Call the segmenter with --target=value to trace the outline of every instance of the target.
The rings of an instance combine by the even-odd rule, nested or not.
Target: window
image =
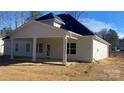
[[[67,54],[76,54],[76,43],[68,43],[67,46]]]
[[[76,54],[76,43],[71,43],[70,48],[71,55],[72,54]]]
[[[42,53],[43,51],[43,44],[40,43],[39,46],[39,53]]]
[[[38,53],[42,53],[43,51],[43,45],[44,44],[40,43],[36,45],[36,50]]]
[[[36,44],[36,52],[38,52],[38,44]]]
[[[70,50],[70,45],[71,44],[67,43],[67,54],[71,53],[69,52]]]
[[[18,50],[19,46],[17,42],[15,45],[15,51],[18,52],[19,48]]]
[[[29,43],[27,43],[26,46],[26,52],[30,52],[31,48]]]

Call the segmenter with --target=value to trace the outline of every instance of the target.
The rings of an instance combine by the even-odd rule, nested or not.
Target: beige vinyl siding
[[[92,38],[90,37],[82,37],[76,40],[77,39],[69,39],[68,42],[71,43],[76,43],[76,54],[68,54],[68,59],[72,60],[85,61],[91,62],[92,60]]]
[[[82,37],[76,40],[77,39],[68,39],[68,43],[76,43],[76,54],[69,54],[68,57],[69,60],[86,61],[90,62],[91,60],[92,62],[92,41],[91,37]],[[41,53],[37,53],[37,57],[42,58],[48,57],[46,55],[47,48],[47,44],[49,44],[51,47],[50,51],[50,55],[49,58],[62,59],[63,57],[63,38],[38,38],[37,41],[37,43],[42,43],[43,45],[43,52]],[[18,52],[15,52],[14,50],[14,55],[17,56],[25,56],[32,57],[32,49],[31,52],[26,52],[26,45],[27,43],[31,44],[31,50],[32,48],[32,39],[17,39],[15,40],[14,41],[14,48],[16,43],[20,44],[19,45],[19,49]],[[10,42],[8,41],[6,41],[6,45],[5,50],[6,48],[5,54],[9,55],[10,53]]]
[[[15,40],[14,41],[14,48],[13,46],[14,50],[13,48],[14,54],[16,56],[24,56],[31,57],[32,55],[32,40],[30,39],[17,39]],[[10,55],[10,48],[11,50],[10,40],[5,40],[5,51],[4,49],[5,53],[3,54],[7,55]],[[31,45],[31,51],[30,52],[26,52],[26,45],[27,43]],[[18,51],[15,50],[16,46],[17,43],[18,45]]]
[[[93,42],[93,58],[94,60],[98,60],[106,58],[109,56],[109,45],[102,43],[101,42],[94,39]]]
[[[48,37],[62,37],[66,35],[67,31],[64,30],[56,27],[53,27],[43,23],[33,21],[33,22],[28,23],[23,26],[25,27],[21,27],[15,32],[10,36],[13,38],[34,38],[32,37],[38,38],[43,37],[41,38]]]
[[[49,59],[50,58],[62,59],[63,49],[62,51],[63,47],[63,39],[61,38],[39,38],[38,40],[37,38],[37,43],[42,43],[43,45],[43,51],[42,53],[38,53],[37,51],[37,57],[41,58],[45,58],[46,57],[47,45],[48,44],[51,46],[50,55]],[[33,40],[31,39],[15,39],[14,42],[14,56],[23,56],[32,57],[32,49],[33,51],[32,46]],[[10,55],[10,51],[11,47],[10,46],[10,40],[6,40],[5,47],[5,55]],[[26,44],[30,44],[31,50],[30,52],[26,52]],[[15,47],[17,43],[18,45],[18,51],[15,51]]]
[[[43,45],[43,52],[41,53],[37,53],[37,57],[42,57],[40,58],[44,57],[48,57],[46,56],[47,54],[46,55],[47,51],[47,44],[51,45],[50,46],[50,54],[49,58],[62,59],[63,53],[63,49],[62,51],[63,47],[63,42],[62,38],[41,38],[43,39],[39,39],[38,38],[37,43],[42,43]]]
[[[4,55],[10,55],[11,51],[10,48],[11,50],[10,43],[10,39],[5,39],[4,42],[5,42],[4,45]]]

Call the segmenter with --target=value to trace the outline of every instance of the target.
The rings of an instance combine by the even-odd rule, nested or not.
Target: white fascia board
[[[76,33],[71,31],[69,31],[67,32],[71,35],[74,35],[78,37],[81,37],[82,35]]]
[[[107,45],[112,45],[106,41],[105,40],[101,38],[96,35],[94,35],[93,38]]]

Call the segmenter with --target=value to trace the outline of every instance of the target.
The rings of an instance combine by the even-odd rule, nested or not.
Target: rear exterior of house
[[[14,57],[15,56],[19,56],[32,57],[32,61],[36,61],[36,58],[47,58],[62,59],[64,62],[68,60],[85,61],[90,62],[101,59],[106,58],[109,56],[109,46],[110,44],[105,41],[92,33],[90,30],[81,24],[72,17],[69,15],[61,14],[63,15],[57,15],[49,14],[47,15],[42,17],[35,20],[33,20],[27,23],[20,27],[12,34],[11,35],[9,39],[5,39],[5,44],[4,54],[6,55],[10,55],[12,60]]]

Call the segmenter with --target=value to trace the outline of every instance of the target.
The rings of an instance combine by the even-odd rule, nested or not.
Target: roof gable
[[[43,37],[41,38],[46,37],[61,37],[65,36],[67,32],[63,29],[61,29],[54,27],[51,26],[43,23],[41,22],[35,21],[31,21],[25,24],[21,27],[20,27],[14,31],[11,35],[12,38],[32,38],[33,37],[40,38]]]

